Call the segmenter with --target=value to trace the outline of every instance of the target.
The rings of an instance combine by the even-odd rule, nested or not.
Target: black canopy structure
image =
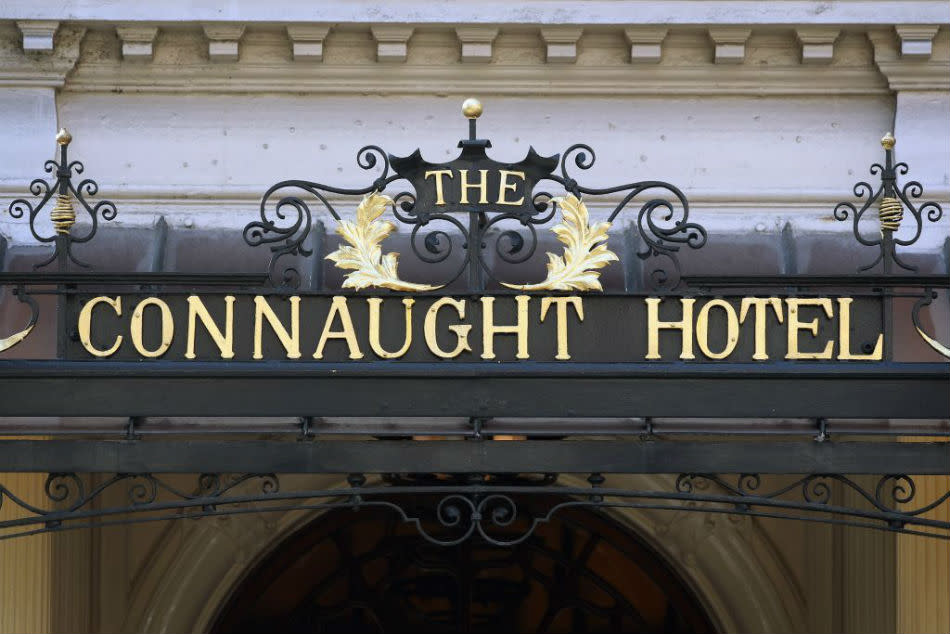
[[[70,136],[60,132],[58,159],[45,163],[52,180],[37,179],[9,211],[28,220],[35,240],[54,249],[1,245],[5,337],[0,344],[0,471],[48,472],[46,506],[36,506],[0,484],[2,500],[24,510],[19,518],[0,522],[3,538],[89,525],[279,510],[380,507],[391,510],[435,544],[455,544],[477,535],[493,544],[515,544],[566,506],[662,508],[815,520],[950,538],[950,523],[927,518],[927,511],[950,503],[950,491],[934,500],[918,500],[913,476],[950,473],[950,353],[937,335],[950,313],[950,248],[941,256],[904,252],[943,211],[934,203],[919,203],[921,184],[898,182],[910,168],[894,161],[894,137],[884,137],[885,160],[870,169],[880,182],[856,184],[859,207],[847,201],[828,213],[852,224],[850,235],[801,238],[788,228],[777,238],[710,234],[691,216],[686,194],[667,182],[643,181],[605,188],[584,187],[576,173],[594,167],[594,150],[580,143],[551,158],[531,152],[518,164],[489,159],[490,142],[476,137],[477,107],[468,105],[470,132],[454,162],[430,164],[417,153],[397,159],[375,145],[360,149],[356,163],[376,176],[364,189],[346,189],[298,179],[270,187],[244,231],[180,232],[161,221],[151,230],[99,227],[118,213],[110,201],[93,202],[99,188],[67,154]],[[731,332],[733,311],[773,310],[786,330],[802,305],[838,314],[838,354],[798,353],[793,329],[785,358],[759,350],[783,338],[763,326],[754,348],[750,324],[740,345],[733,334],[716,338],[697,325],[703,358],[672,337],[657,334],[656,349],[624,348],[623,334],[647,321],[686,334],[660,306],[663,301],[711,315],[717,306],[721,331]],[[443,353],[452,341],[421,323],[407,326],[431,351],[392,353],[396,339],[371,344],[377,355],[356,354],[348,331],[372,331],[373,310],[427,310],[434,324],[447,300],[463,320],[466,305],[482,320],[456,324],[457,354]],[[315,354],[291,355],[291,335],[243,342],[207,325],[233,319],[289,309],[330,311],[325,324],[300,323],[301,340],[321,339]],[[506,324],[539,305],[543,322],[548,306],[605,326],[583,346],[549,322],[531,346],[507,340],[494,357],[489,316],[495,301]],[[278,476],[290,473],[349,473],[347,490],[284,490]],[[610,488],[606,475],[650,473],[677,474],[670,491]],[[208,313],[202,337],[189,332],[187,344],[153,316],[187,310],[193,331],[199,305]],[[509,530],[524,494],[552,502],[516,534]],[[828,335],[816,312],[797,324],[798,332]],[[198,473],[192,489],[175,488],[163,476],[175,473]],[[126,486],[128,504],[102,506],[104,491]],[[604,221],[612,225],[592,222],[585,204],[606,199]],[[370,307],[347,312],[339,332],[329,325],[348,302]],[[589,487],[558,485],[560,474],[581,474]],[[360,202],[354,220],[336,210],[348,198]],[[463,356],[462,334],[484,343]],[[412,254],[398,274],[393,248]],[[859,494],[861,507],[840,502],[846,489]],[[421,496],[440,500],[424,509],[410,503]],[[115,474],[92,486],[85,473]],[[52,204],[50,232],[40,213]],[[320,356],[328,336],[336,351]],[[551,236],[538,232],[560,219]]]

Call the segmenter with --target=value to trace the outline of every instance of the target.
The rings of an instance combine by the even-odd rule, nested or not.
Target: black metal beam
[[[182,286],[218,286],[266,288],[268,278],[267,274],[249,273],[208,274],[198,273],[164,272],[160,271],[118,273],[114,272],[66,272],[54,273],[42,271],[38,272],[0,272],[0,285],[14,284],[47,285],[65,284],[76,285],[91,285],[97,287],[115,285],[165,285],[177,287]]]
[[[196,473],[201,472],[306,473],[411,473],[415,472],[494,473],[548,472],[567,473],[737,473],[854,474],[882,472],[909,474],[950,474],[950,443],[829,442],[555,441],[326,441],[322,442],[238,441],[1,440],[0,445],[0,472]]]
[[[941,363],[819,364],[625,364],[537,363],[499,364],[377,362],[344,364],[249,362],[244,363],[0,361],[0,416],[349,416],[662,417],[793,417],[926,419],[950,417],[950,366]]]
[[[870,288],[888,288],[913,287],[946,288],[950,287],[950,277],[938,274],[898,275],[876,275],[861,274],[857,275],[740,275],[683,275],[682,280],[688,286],[726,288],[803,287]]]

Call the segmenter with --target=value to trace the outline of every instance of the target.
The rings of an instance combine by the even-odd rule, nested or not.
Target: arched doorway
[[[578,509],[563,510],[520,545],[500,548],[474,538],[454,547],[437,546],[424,541],[414,527],[401,522],[396,514],[386,509],[364,509],[359,512],[340,510],[326,513],[287,538],[245,576],[219,614],[211,631],[218,633],[251,632],[714,632],[711,621],[690,589],[661,557],[627,528],[596,512]],[[518,519],[504,530],[511,536],[521,534],[527,526]],[[531,507],[531,500],[518,500],[519,508]]]

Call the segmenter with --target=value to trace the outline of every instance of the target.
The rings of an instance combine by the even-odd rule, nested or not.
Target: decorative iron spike
[[[920,197],[924,191],[922,185],[916,181],[907,182],[901,188],[897,182],[897,176],[907,174],[909,170],[907,163],[896,163],[893,155],[896,139],[890,131],[879,140],[885,152],[885,164],[876,163],[871,166],[870,174],[880,175],[881,185],[876,188],[867,182],[858,182],[853,189],[855,195],[862,199],[860,208],[849,202],[841,202],[834,208],[834,217],[840,221],[851,219],[854,237],[862,245],[879,247],[878,256],[870,264],[858,267],[858,271],[866,271],[882,263],[885,274],[890,273],[893,265],[911,271],[917,271],[915,267],[904,262],[898,254],[898,247],[905,247],[914,244],[921,235],[925,215],[930,222],[937,222],[942,216],[942,207],[935,202],[925,202],[917,206],[912,200]],[[859,223],[866,212],[876,205],[880,236],[872,238],[866,237],[859,231]],[[908,238],[901,238],[894,234],[901,228],[905,210],[910,213],[914,231]]]
[[[83,267],[89,267],[75,257],[72,251],[72,244],[87,242],[93,238],[97,232],[99,215],[105,220],[113,220],[118,212],[111,201],[103,200],[91,205],[85,198],[97,195],[99,185],[91,179],[85,179],[74,185],[71,176],[83,173],[84,167],[80,161],[69,161],[68,147],[74,137],[64,128],[60,128],[55,138],[58,148],[58,160],[52,159],[45,163],[45,172],[55,174],[55,180],[47,181],[41,178],[35,179],[30,185],[30,192],[41,200],[35,205],[24,198],[13,200],[7,209],[12,217],[21,218],[25,213],[29,219],[31,231],[36,240],[42,243],[53,243],[53,253],[49,258],[34,265],[34,269],[40,269],[56,261],[60,270],[65,270],[69,261]],[[44,235],[39,232],[36,222],[40,212],[55,195],[55,204],[49,215],[53,225],[53,235]],[[72,230],[77,220],[75,202],[88,213],[91,226],[83,235],[73,235]]]

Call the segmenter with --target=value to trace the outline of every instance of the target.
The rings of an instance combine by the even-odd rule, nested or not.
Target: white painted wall
[[[583,140],[596,148],[598,160],[582,181],[603,186],[644,179],[664,179],[684,189],[709,231],[778,231],[790,221],[798,233],[850,231],[829,217],[835,202],[850,199],[854,182],[870,178],[868,166],[882,158],[879,137],[896,126],[898,159],[907,161],[929,197],[950,205],[950,14],[945,3],[914,0],[895,5],[873,0],[850,2],[573,2],[479,3],[477,12],[468,3],[324,3],[301,14],[301,5],[250,2],[214,3],[31,2],[10,0],[0,11],[0,206],[22,194],[53,152],[52,132],[62,124],[74,134],[71,153],[119,206],[118,225],[149,225],[160,215],[180,227],[241,227],[254,216],[260,194],[275,181],[297,177],[354,188],[373,178],[354,163],[357,149],[372,142],[398,155],[420,147],[428,158],[450,158],[466,129],[458,108],[462,98],[475,95],[486,104],[480,134],[492,138],[495,158],[519,159],[530,145],[548,155]],[[286,28],[305,22],[327,25],[322,61],[294,61]],[[460,23],[497,30],[490,63],[466,63],[460,59]],[[660,63],[630,63],[631,16],[638,26],[658,24],[662,51]],[[240,27],[237,62],[213,61],[203,24],[227,22]],[[409,27],[405,63],[379,62],[373,31],[397,22]],[[727,25],[748,31],[742,64],[715,63],[716,28]],[[118,27],[156,27],[151,59],[124,59]],[[57,37],[52,53],[22,50],[20,19],[45,20]],[[546,61],[545,33],[552,25],[577,31],[576,60]],[[834,54],[829,63],[802,63],[802,36],[819,26],[832,34]],[[894,23],[928,31],[931,57],[904,58]],[[0,232],[15,244],[31,241],[26,224],[0,215]],[[937,227],[927,227],[919,248],[939,249],[950,232],[950,214]]]

